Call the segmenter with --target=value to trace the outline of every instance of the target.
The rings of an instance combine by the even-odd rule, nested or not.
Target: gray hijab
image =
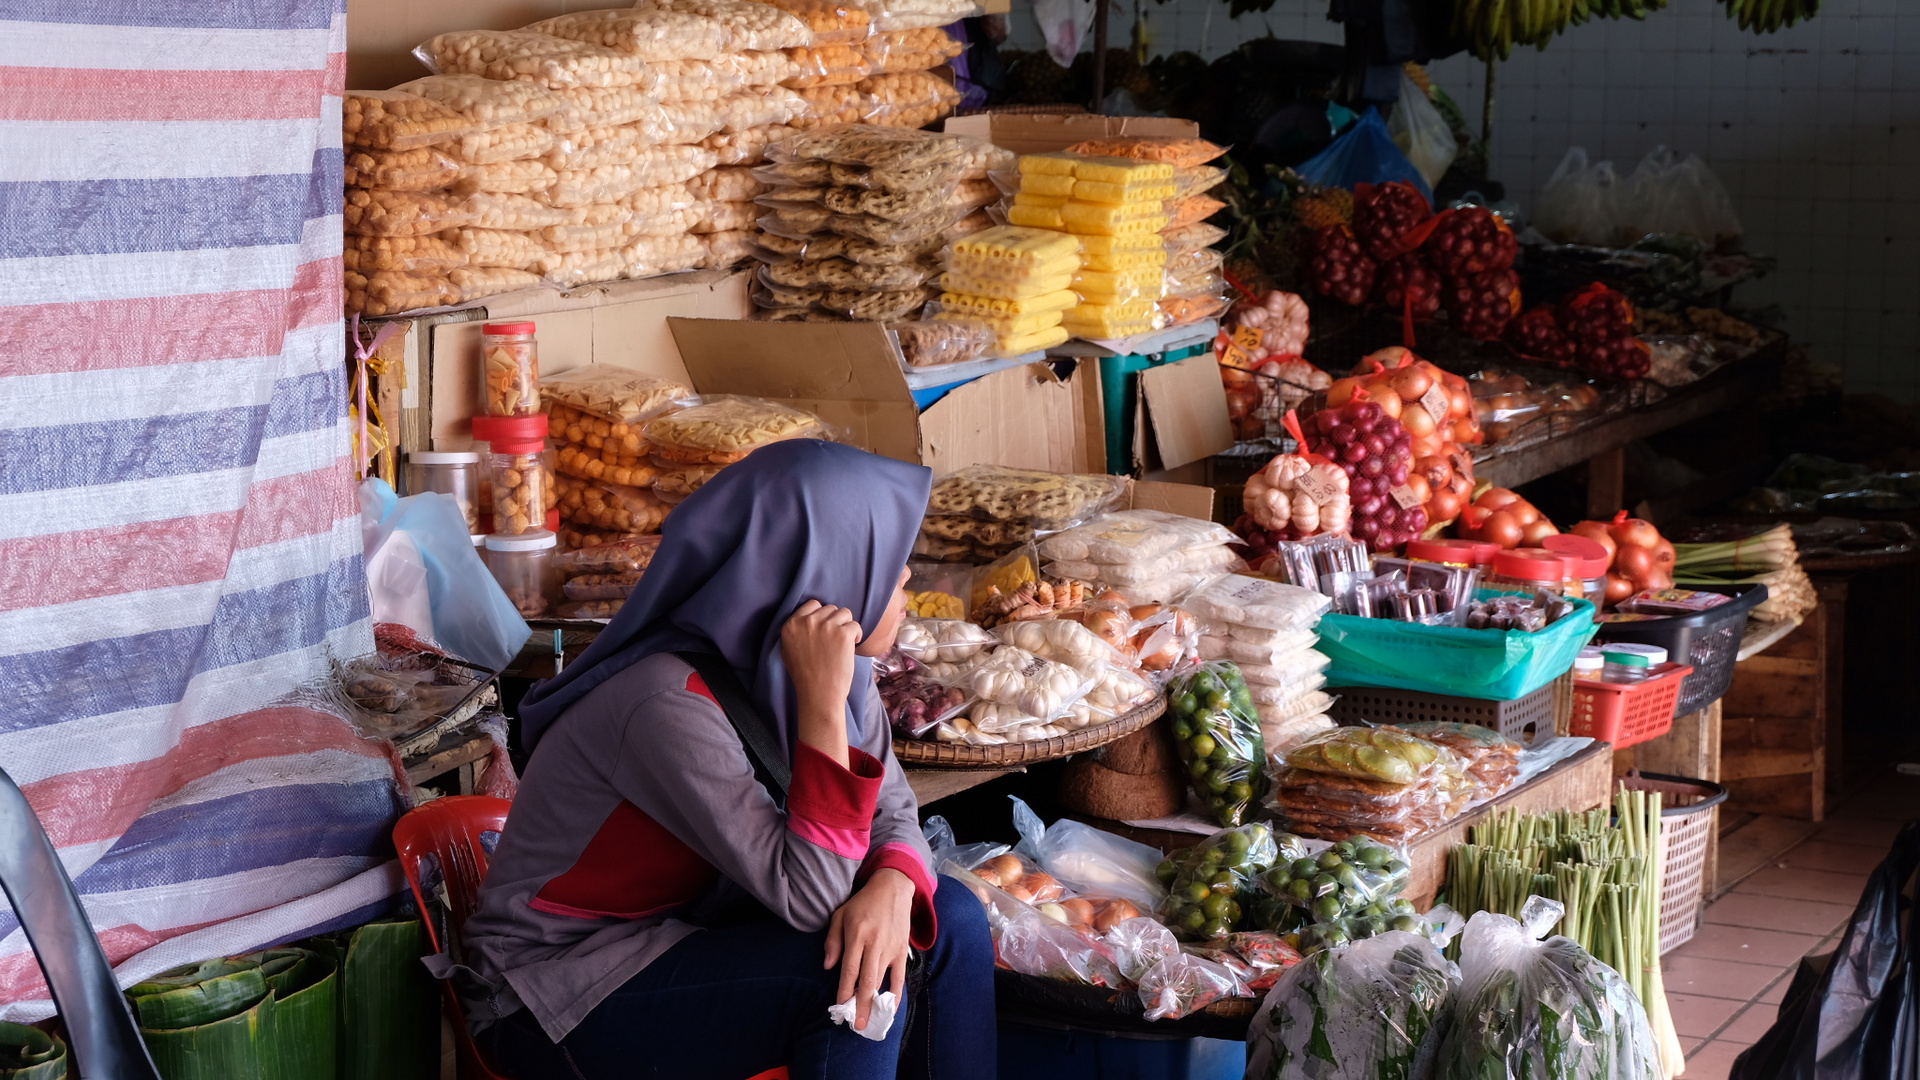
[[[924,515],[931,484],[930,470],[833,443],[803,438],[769,445],[722,471],[668,515],[659,549],[637,588],[592,646],[558,676],[533,685],[520,704],[524,746],[530,751],[567,709],[609,678],[645,657],[663,652],[708,651],[725,657],[791,755],[798,707],[780,648],[781,627],[800,605],[810,599],[852,610],[866,635],[871,634],[886,610]],[[858,657],[848,709],[850,742],[871,747],[880,733],[861,730],[871,662]]]

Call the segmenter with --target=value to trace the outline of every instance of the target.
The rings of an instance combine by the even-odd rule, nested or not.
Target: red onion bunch
[[[1352,513],[1351,536],[1368,543],[1374,551],[1387,551],[1419,537],[1428,524],[1425,507],[1416,505],[1403,509],[1391,493],[1407,483],[1413,462],[1410,433],[1375,402],[1358,397],[1337,408],[1325,408],[1313,415],[1305,427],[1309,450],[1337,463],[1348,476]]]

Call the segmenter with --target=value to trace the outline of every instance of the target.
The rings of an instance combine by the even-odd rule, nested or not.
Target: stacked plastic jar
[[[539,364],[535,334],[536,324],[532,322],[486,323],[482,329],[482,360],[481,399],[478,403],[478,415],[502,417],[524,417],[541,413]]]
[[[480,494],[480,455],[472,452],[415,452],[408,455],[406,471],[406,494],[411,495],[427,492],[444,494],[452,498],[460,508],[470,533],[481,534]]]
[[[518,535],[495,535],[487,537],[485,543],[485,562],[495,579],[523,617],[534,618],[545,616],[557,608],[563,598],[561,575],[555,561],[557,542],[554,532],[537,531]]]
[[[558,493],[554,483],[552,453],[545,448],[549,420],[544,414],[524,417],[475,417],[474,438],[489,445],[482,462],[491,504],[491,534],[507,536],[557,530]]]
[[[1592,538],[1575,534],[1562,534],[1545,537],[1541,547],[1564,557],[1575,569],[1575,575],[1582,581],[1582,595],[1595,606],[1597,616],[1606,599],[1606,579],[1611,563],[1611,556],[1607,548]]]
[[[1584,595],[1584,584],[1564,556],[1540,549],[1516,549],[1501,552],[1494,556],[1491,575],[1485,579],[1485,586],[1505,591],[1524,591],[1543,590],[1576,597]]]

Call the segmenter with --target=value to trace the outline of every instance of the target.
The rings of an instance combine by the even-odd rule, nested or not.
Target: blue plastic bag
[[[1377,109],[1369,107],[1363,117],[1322,152],[1298,167],[1298,173],[1305,179],[1318,185],[1352,189],[1359,183],[1381,183],[1398,180],[1409,182],[1432,203],[1432,190],[1419,171],[1395,143]]]
[[[1316,649],[1333,660],[1326,672],[1328,686],[1374,686],[1503,701],[1518,700],[1568,671],[1579,651],[1596,633],[1592,603],[1576,598],[1573,611],[1542,630],[1534,632],[1432,626],[1336,614],[1323,615],[1318,627],[1320,639]],[[1482,599],[1496,594],[1482,589]]]
[[[427,492],[399,499],[383,480],[365,481],[361,486],[362,530],[376,620],[389,621],[388,612],[401,611],[409,614],[397,620],[417,626],[418,588],[424,584],[432,640],[454,656],[496,672],[507,666],[532,635],[529,627],[475,551],[462,511],[450,496]]]

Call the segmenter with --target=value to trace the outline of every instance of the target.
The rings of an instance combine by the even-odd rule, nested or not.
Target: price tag
[[[1219,357],[1219,363],[1227,366],[1249,370],[1254,367],[1254,362],[1237,344],[1229,343]]]
[[[1233,333],[1233,340],[1242,348],[1250,352],[1261,347],[1263,343],[1263,331],[1257,328],[1244,326],[1237,326]]]
[[[1437,425],[1442,424],[1446,421],[1450,408],[1449,396],[1441,380],[1436,378],[1427,391],[1418,402],[1429,414]]]
[[[1324,506],[1341,493],[1336,481],[1332,479],[1328,470],[1314,467],[1295,481],[1295,490],[1317,505]]]
[[[1409,486],[1403,484],[1390,489],[1389,495],[1401,509],[1410,509],[1422,505],[1421,501],[1417,495]]]

